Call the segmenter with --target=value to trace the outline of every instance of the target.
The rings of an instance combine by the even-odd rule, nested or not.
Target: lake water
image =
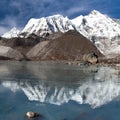
[[[38,117],[33,120],[120,120],[120,77],[117,73],[119,72],[120,68],[92,66],[85,66],[69,65],[61,63],[53,62],[21,62],[5,61],[1,61],[0,64],[0,120],[27,120],[25,113],[28,111],[33,111],[38,113],[42,115],[42,117]]]

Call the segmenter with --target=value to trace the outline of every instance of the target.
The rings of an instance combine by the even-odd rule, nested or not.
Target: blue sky
[[[9,30],[13,27],[18,27],[16,28],[22,29],[30,18],[39,18],[44,16],[48,16],[56,14],[61,14],[64,16],[68,16],[69,18],[73,18],[78,16],[82,14],[82,15],[86,15],[87,14],[94,9],[99,11],[104,14],[106,14],[111,17],[116,18],[120,18],[120,0],[0,0],[0,34],[1,34]]]

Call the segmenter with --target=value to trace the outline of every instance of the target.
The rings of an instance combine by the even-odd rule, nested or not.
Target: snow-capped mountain
[[[115,37],[115,36],[119,36],[120,34],[119,29],[120,31],[120,25],[115,22],[113,22],[115,21],[106,15],[104,15],[99,12],[95,10],[94,9],[91,13],[86,16],[80,16],[71,20],[74,25],[76,26],[77,30],[85,36],[90,39],[92,39],[91,37],[93,36],[107,38],[111,39]]]
[[[67,17],[63,17],[62,15],[55,15],[53,16],[45,17],[38,19],[33,19],[35,18],[30,19],[25,27],[22,31],[22,33],[26,33],[28,35],[32,33],[33,33],[39,36],[45,37],[47,35],[57,32],[63,32],[63,33],[68,31],[69,30],[74,30],[74,28],[71,22]]]
[[[2,37],[8,38],[17,37],[19,33],[20,34],[19,37],[27,37],[31,34],[33,33],[38,36],[42,37],[46,37],[48,35],[56,32],[60,32],[64,33],[70,30],[76,30],[84,36],[88,38],[91,42],[93,42],[96,46],[104,55],[108,56],[114,54],[120,54],[120,27],[119,20],[116,20],[111,18],[106,15],[102,14],[99,12],[95,10],[93,10],[89,15],[83,16],[81,15],[71,20],[68,18],[61,15],[55,15],[47,17],[43,17],[39,19],[35,19],[35,18],[30,19],[24,28],[21,32],[15,29],[15,28],[13,29],[9,32],[3,35]]]
[[[120,33],[120,24],[117,23],[119,22],[116,22],[112,19],[106,15],[104,15],[99,12],[95,10],[93,10],[89,15],[85,16],[80,16],[71,20],[71,21],[75,26],[77,30],[78,31],[93,42],[98,48],[100,51],[106,55],[106,54],[110,54],[112,52],[110,51],[108,50],[112,48],[113,48],[113,49],[119,46],[120,37],[119,39]],[[116,51],[116,53],[119,53],[120,51]],[[107,49],[107,53],[106,51]]]
[[[68,31],[69,30],[76,30],[78,31],[86,37],[93,40],[95,38],[93,37],[100,38],[105,38],[112,39],[115,37],[120,36],[120,28],[119,19],[113,19],[109,17],[106,15],[104,15],[99,12],[95,10],[94,9],[91,13],[85,16],[83,16],[81,15],[71,20],[68,18],[61,15],[55,15],[47,17],[43,17],[39,19],[31,18],[28,22],[24,28],[21,32],[22,33],[30,34],[33,33],[39,36],[44,36],[47,34],[51,34],[55,32],[63,32],[63,33]],[[14,27],[8,32],[1,36],[4,37],[18,37],[18,34],[20,34],[20,31]]]
[[[85,16],[80,16],[71,20],[66,17],[64,17],[61,15],[55,15],[47,17],[44,17],[39,19],[35,19],[33,18],[29,20],[27,24],[22,31],[22,33],[27,33],[29,34],[34,33],[40,36],[44,36],[48,33],[49,34],[56,32],[63,32],[63,33],[69,30],[76,30],[78,31],[85,36],[90,39],[93,39],[95,37],[100,38],[104,38],[113,39],[115,37],[120,35],[119,30],[120,32],[120,25],[112,19],[106,15],[104,15],[99,12],[95,10],[94,9],[91,13]]]
[[[16,28],[15,27],[13,28],[9,31],[1,36],[4,38],[11,38],[18,37],[20,33],[20,31]]]
[[[33,33],[39,36],[45,37],[46,35],[51,34],[55,32],[66,32],[70,30],[76,30],[83,35],[93,42],[97,47],[103,54],[108,56],[110,54],[116,54],[120,53],[120,50],[118,49],[110,51],[111,47],[113,49],[117,48],[115,47],[119,48],[119,44],[120,38],[119,39],[120,33],[120,24],[112,19],[106,15],[104,15],[99,12],[95,10],[94,9],[91,13],[85,16],[80,16],[71,20],[66,17],[64,17],[60,15],[56,15],[48,17],[45,18],[45,17],[38,19],[30,19],[26,26],[25,27],[22,31],[22,33],[27,33],[27,35]]]

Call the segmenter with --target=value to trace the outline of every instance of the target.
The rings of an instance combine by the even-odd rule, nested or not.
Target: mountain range
[[[55,33],[57,33],[59,37],[60,36],[59,34],[65,33],[70,30],[74,30],[78,32],[88,39],[99,49],[101,53],[108,57],[112,55],[116,55],[120,54],[120,21],[117,19],[113,19],[108,16],[101,13],[95,10],[92,10],[88,15],[84,16],[81,15],[73,19],[70,19],[61,15],[55,15],[47,17],[43,17],[39,19],[31,18],[25,26],[22,31],[17,30],[17,28],[14,28],[7,33],[6,33],[1,37],[8,38],[18,37],[21,38],[27,38],[32,34],[44,38],[49,38],[49,36],[54,35],[52,36],[53,38]]]

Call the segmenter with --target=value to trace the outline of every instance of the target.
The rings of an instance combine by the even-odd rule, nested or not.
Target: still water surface
[[[43,117],[34,119],[35,120],[120,120],[120,77],[118,74],[120,68],[92,66],[87,66],[67,65],[62,63],[52,62],[23,62],[1,61],[0,64],[0,120],[27,120],[25,113],[28,111],[34,111],[41,114]]]

